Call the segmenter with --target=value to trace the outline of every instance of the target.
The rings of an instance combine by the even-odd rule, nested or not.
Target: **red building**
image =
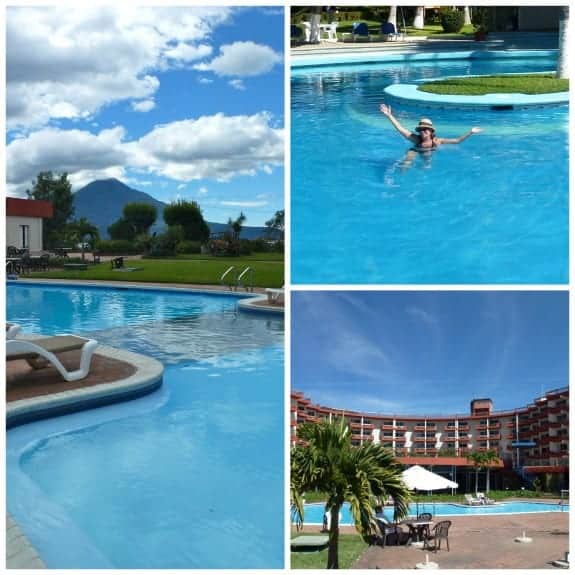
[[[345,417],[352,434],[352,444],[359,445],[368,441],[381,444],[392,450],[401,463],[407,465],[424,465],[459,482],[462,491],[473,491],[475,472],[467,457],[471,452],[494,450],[499,456],[499,461],[491,465],[491,488],[498,489],[511,488],[524,481],[529,481],[542,474],[547,486],[556,489],[568,487],[569,453],[569,389],[567,387],[550,391],[527,406],[495,413],[491,399],[472,399],[469,414],[431,416],[389,415],[358,412],[317,405],[297,391],[291,394],[291,441],[293,446],[297,441],[297,426],[304,422],[317,422],[325,418]]]

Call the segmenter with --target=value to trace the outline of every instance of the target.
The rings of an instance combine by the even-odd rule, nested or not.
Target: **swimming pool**
[[[297,283],[361,284],[368,283],[411,284],[514,284],[562,284],[568,281],[568,105],[509,110],[432,108],[391,100],[383,95],[384,88],[393,83],[411,83],[437,77],[548,71],[555,68],[555,57],[434,60],[431,54],[428,60],[405,59],[397,61],[291,69],[291,136],[292,282]],[[378,110],[383,99],[389,104],[402,124],[412,130],[422,116],[431,117],[440,137],[456,137],[477,124],[485,130],[458,145],[447,145],[431,153],[405,157],[410,147]]]
[[[517,514],[528,513],[555,512],[569,512],[569,506],[548,503],[536,502],[508,501],[493,505],[479,506],[468,506],[446,503],[429,504],[431,503],[410,504],[409,514],[414,516],[418,513],[429,512],[436,516],[458,516],[481,515]],[[322,524],[325,505],[321,504],[306,504],[304,512],[306,524]],[[354,525],[349,504],[345,503],[341,510],[340,525]],[[393,508],[386,508],[383,513],[389,520],[393,520]]]
[[[237,297],[158,291],[53,287],[9,284],[7,288],[7,318],[22,325],[26,331],[46,334],[70,332],[93,337],[102,343],[153,356],[165,365],[163,388],[141,399],[23,425],[7,431],[7,507],[50,568],[281,568],[284,564],[284,534],[283,415],[283,318],[237,311]]]

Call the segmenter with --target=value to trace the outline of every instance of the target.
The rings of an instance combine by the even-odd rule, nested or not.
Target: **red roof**
[[[9,197],[6,197],[6,215],[9,216],[30,217],[45,218],[51,218],[53,215],[53,207],[50,202],[42,200],[33,200]]]

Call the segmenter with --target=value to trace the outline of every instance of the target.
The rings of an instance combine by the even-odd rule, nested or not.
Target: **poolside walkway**
[[[554,49],[558,49],[558,34],[553,32],[502,32],[500,33],[490,33],[487,40],[477,42],[470,38],[439,38],[420,36],[410,36],[404,41],[370,42],[327,42],[323,41],[318,44],[305,44],[291,47],[291,56],[321,55],[363,52],[387,52],[394,53],[435,52],[465,50],[481,51],[480,50]]]
[[[440,569],[538,569],[553,568],[551,561],[564,558],[565,554],[569,549],[569,513],[564,513],[543,513],[462,517],[451,517],[452,523],[449,533],[450,551],[447,551],[444,540],[438,552],[403,546],[371,546],[356,562],[352,568],[361,569],[373,568],[380,569],[414,568],[417,563],[425,562],[425,555],[428,554],[429,560],[437,563]],[[516,543],[514,538],[522,535],[523,531],[534,540],[530,543]]]

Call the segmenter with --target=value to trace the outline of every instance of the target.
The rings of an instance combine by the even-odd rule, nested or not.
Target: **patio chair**
[[[425,540],[424,545],[425,548],[429,548],[429,542],[434,540],[434,544],[433,548],[434,552],[441,548],[441,541],[444,540],[446,541],[448,551],[450,550],[448,537],[449,529],[451,525],[451,521],[447,520],[446,521],[442,521],[436,524],[431,531],[432,531]]]
[[[369,32],[368,25],[364,22],[353,22],[352,35],[354,41],[358,38],[369,38]]]
[[[465,494],[464,496],[466,505],[482,505],[482,501],[481,500],[474,497],[470,494]]]
[[[375,517],[376,521],[381,534],[381,546],[385,547],[388,535],[395,535],[395,544],[399,545],[401,537],[402,531],[399,525],[393,523],[389,521],[384,515]]]
[[[6,340],[13,339],[15,338],[17,334],[21,331],[21,326],[17,324],[6,323]]]
[[[33,369],[40,369],[45,367],[50,363],[54,366],[66,381],[75,381],[85,378],[89,373],[92,356],[98,344],[97,341],[70,335],[61,335],[51,337],[41,338],[33,340],[12,339],[6,341],[6,361],[25,360]],[[57,357],[61,353],[73,350],[81,350],[81,355],[79,369],[72,371],[68,371]]]
[[[418,515],[417,519],[423,521],[431,521],[433,516],[432,515],[432,514],[427,512],[423,512]],[[428,525],[422,527],[422,532],[425,538],[429,537],[430,533]]]
[[[381,34],[385,37],[384,40],[387,41],[396,41],[400,39],[401,35],[397,33],[396,29],[393,23],[389,22],[384,22],[381,26]]]
[[[485,494],[481,492],[476,492],[476,497],[481,503],[485,505],[488,504],[492,504],[496,501],[485,496]]]

